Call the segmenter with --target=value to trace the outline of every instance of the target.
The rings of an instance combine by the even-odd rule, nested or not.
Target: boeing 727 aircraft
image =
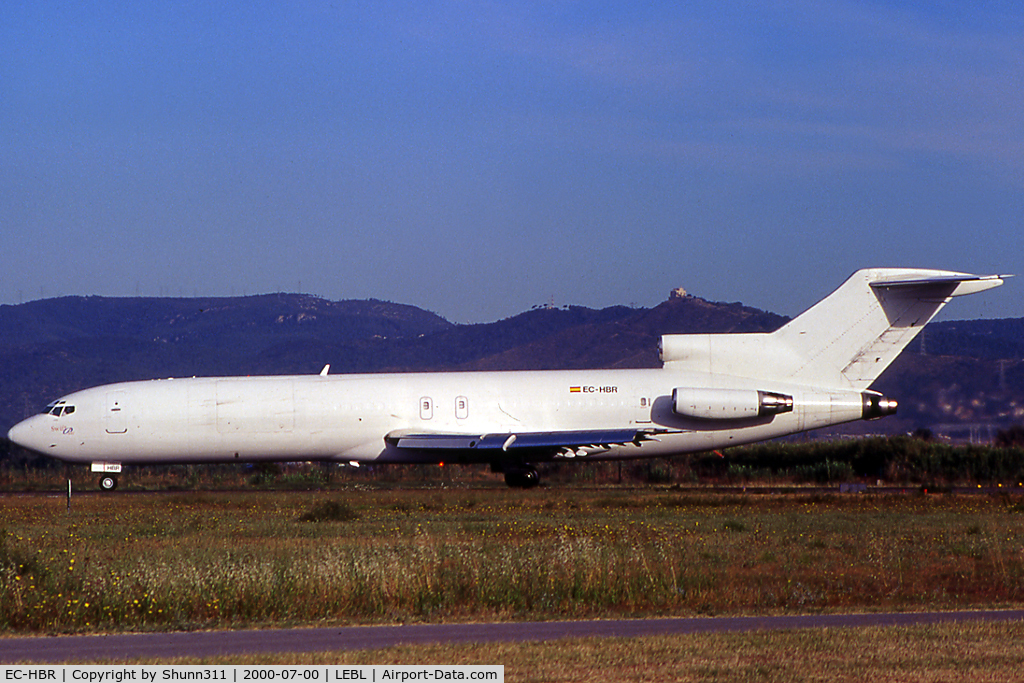
[[[10,441],[68,463],[90,463],[94,471],[102,472],[101,488],[114,489],[122,465],[320,460],[359,463],[487,463],[513,486],[528,487],[539,483],[535,464],[556,459],[596,460],[657,457],[718,449],[862,419],[873,419],[896,413],[897,402],[869,389],[870,385],[950,298],[1001,286],[1003,278],[929,269],[861,269],[825,299],[773,333],[664,335],[661,340],[662,369],[474,372],[329,375],[327,366],[319,375],[169,379],[111,384],[68,394],[10,429]]]

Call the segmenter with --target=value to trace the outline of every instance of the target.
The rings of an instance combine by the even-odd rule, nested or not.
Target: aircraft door
[[[638,424],[648,424],[652,422],[653,398],[649,388],[643,387],[641,388],[634,388],[633,392],[635,396],[634,408],[635,422]]]
[[[127,432],[127,417],[124,404],[125,398],[125,392],[121,391],[107,393],[106,398],[107,408],[105,416],[105,429],[108,434],[122,434]]]

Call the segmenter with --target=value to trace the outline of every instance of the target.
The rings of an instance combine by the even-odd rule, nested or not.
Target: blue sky
[[[374,297],[422,306],[457,322],[492,321],[553,300],[558,305],[656,304],[678,285],[710,300],[737,301],[788,315],[799,313],[859,267],[892,265],[1024,274],[1024,12],[1014,3],[753,2],[635,3],[523,2],[49,2],[4,2],[0,15],[0,304],[61,295],[211,296],[300,290],[333,299]],[[947,318],[1022,317],[1021,277],[998,290],[954,303]]]

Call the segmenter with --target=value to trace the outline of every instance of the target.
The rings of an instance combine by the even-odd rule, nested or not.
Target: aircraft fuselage
[[[672,409],[672,390],[682,387],[750,387],[751,380],[696,376],[663,369],[621,370],[375,374],[166,379],[115,384],[74,392],[61,399],[74,409],[34,415],[11,431],[12,440],[67,462],[113,461],[138,464],[272,460],[328,460],[366,462],[490,461],[490,457],[464,450],[454,453],[395,447],[388,437],[408,433],[512,434],[526,432],[626,429],[658,430],[657,440],[564,452],[562,456],[586,455],[594,459],[647,457],[700,451],[755,441],[862,418],[864,400],[860,391],[820,390],[777,382],[758,388],[793,395],[793,411],[772,416],[706,420],[683,417]]]

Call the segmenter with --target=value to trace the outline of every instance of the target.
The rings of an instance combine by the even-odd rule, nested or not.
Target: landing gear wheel
[[[117,488],[118,481],[116,477],[111,475],[105,475],[100,478],[99,483],[100,489],[104,491],[111,491]]]
[[[538,485],[540,482],[539,476],[536,470],[532,468],[520,469],[505,471],[505,481],[508,486],[514,488],[532,488]]]

